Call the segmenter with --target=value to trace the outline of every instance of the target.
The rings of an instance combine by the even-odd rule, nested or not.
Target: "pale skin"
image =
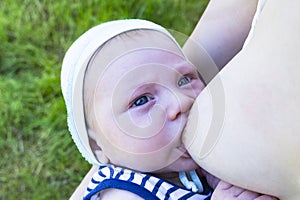
[[[112,46],[127,47],[121,51],[123,55],[116,57],[110,64],[102,75],[95,80],[96,86],[91,108],[94,127],[90,127],[89,134],[101,148],[101,159],[113,164],[140,171],[153,172],[169,177],[175,172],[191,170],[197,168],[196,164],[186,152],[181,141],[181,133],[186,123],[189,111],[194,101],[204,86],[198,75],[197,69],[184,58],[179,48],[165,35],[151,30],[139,33],[132,33],[129,37],[112,40],[107,48]],[[112,189],[101,192],[101,199],[117,199],[124,195],[139,199],[136,195],[121,190]],[[91,63],[92,67],[102,62],[101,57],[96,56]],[[140,138],[146,134],[147,139]],[[105,53],[105,47],[101,53]],[[89,79],[89,83],[95,83]],[[143,76],[142,79],[135,78]],[[131,47],[136,50],[131,51]]]
[[[110,45],[119,46],[118,51],[108,64],[103,73],[92,69],[99,69],[99,65],[103,64],[103,57],[107,57],[106,52],[111,56],[110,46],[101,49],[101,53],[93,58],[86,79],[86,90],[91,92],[86,94],[87,111],[91,116],[89,122],[89,135],[101,148],[97,150],[96,155],[102,155],[100,159],[103,164],[107,162],[145,172],[151,171],[176,169],[185,170],[195,168],[195,163],[190,159],[184,159],[176,164],[177,159],[186,157],[185,150],[182,145],[180,137],[186,122],[189,110],[197,96],[204,87],[198,76],[197,69],[185,59],[177,45],[165,35],[154,31],[131,33],[130,37],[123,36],[110,41]],[[155,156],[156,164],[151,161]],[[142,79],[136,79],[143,75]],[[169,159],[166,155],[171,155]]]
[[[299,182],[300,176],[300,163],[298,155],[300,143],[299,108],[300,91],[299,73],[300,23],[298,1],[293,0],[285,3],[279,0],[267,1],[254,32],[254,36],[246,47],[235,56],[199,96],[195,103],[196,107],[190,113],[197,115],[198,122],[191,120],[191,124],[197,124],[197,131],[187,131],[185,143],[189,144],[192,137],[195,146],[190,146],[189,151],[197,163],[213,174],[233,184],[253,190],[272,195],[284,200],[295,200],[300,198],[300,186]],[[212,108],[217,105],[211,102],[212,94],[220,94],[221,91],[223,96],[221,108],[226,112],[221,111],[219,116],[225,113],[222,119],[213,118]],[[216,131],[210,132],[209,143],[203,142],[203,137],[209,132],[211,123]],[[196,41],[206,43],[205,38],[198,37]],[[194,65],[201,64],[200,60],[195,60]],[[222,162],[222,168],[216,161]],[[198,134],[195,140],[194,133]],[[209,20],[205,22],[214,24]]]
[[[195,99],[204,87],[198,76],[197,69],[187,61],[174,43],[168,38],[157,33],[150,32],[135,39],[134,41],[129,40],[121,40],[122,45],[115,40],[113,46],[120,46],[124,45],[129,53],[116,57],[101,77],[94,80],[89,79],[86,88],[90,82],[93,86],[96,83],[93,105],[90,109],[94,110],[92,120],[94,126],[89,129],[90,136],[100,148],[97,149],[98,159],[104,162],[110,163],[142,171],[152,171],[158,176],[169,179],[179,185],[178,176],[176,172],[189,170],[197,168],[196,163],[186,154],[181,142],[181,133],[187,120],[188,113]],[[257,193],[245,190],[234,186],[228,187],[224,187],[225,181],[217,184],[219,180],[204,172],[210,183],[216,189],[212,198],[219,199],[223,198],[232,199],[241,199],[247,200],[264,197]],[[126,129],[122,129],[122,124],[116,124],[117,117],[122,117],[122,121],[127,119],[135,123],[132,125],[143,127],[150,126],[150,133],[154,130],[152,127],[162,127],[151,140],[139,140],[135,138],[141,132],[127,134],[123,134]],[[111,189],[101,192],[101,199],[119,199],[126,194],[126,198],[141,199],[136,195],[122,190]],[[154,120],[149,126],[147,119],[157,104],[163,112],[165,117],[163,125],[159,123],[162,121],[158,116],[153,118]],[[92,65],[97,65],[102,62],[100,56],[98,61],[97,56],[93,59]],[[80,189],[73,194],[72,199],[83,195]],[[93,167],[84,180],[88,180],[97,167]],[[152,152],[164,146],[167,146],[166,150],[158,151],[159,154]],[[135,48],[142,48],[138,51],[129,51],[128,46]],[[143,153],[143,158],[137,154],[142,151],[145,153],[149,152],[147,157]],[[149,167],[153,158],[157,161],[154,166]],[[131,77],[138,77],[143,75],[143,79],[134,79]],[[150,70],[146,76],[144,71]],[[126,148],[135,146],[129,150]],[[85,181],[80,185],[86,185]],[[114,98],[119,100],[115,103]],[[118,138],[122,138],[122,140],[115,140]],[[104,48],[102,53],[106,53]],[[165,140],[165,144],[160,142]],[[161,120],[155,121],[156,118]],[[147,49],[143,49],[146,45]],[[144,159],[142,163],[140,159]],[[175,171],[175,178],[173,175]]]
[[[211,0],[208,5],[188,40],[183,47],[185,53],[193,64],[198,67],[202,66],[203,61],[199,59],[198,53],[197,53],[199,46],[204,48],[216,64],[219,69],[221,69],[240,51],[249,32],[256,9],[258,0],[229,0],[225,1]],[[208,70],[213,70],[214,75],[219,72],[212,69],[205,69]]]

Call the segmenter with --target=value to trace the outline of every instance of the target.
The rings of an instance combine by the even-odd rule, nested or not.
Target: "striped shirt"
[[[172,183],[156,177],[149,174],[145,174],[136,172],[126,169],[109,165],[100,166],[98,171],[94,174],[87,188],[85,195],[84,200],[92,199],[96,199],[99,192],[105,189],[112,188],[124,190],[131,192],[139,196],[144,199],[151,200],[210,200],[211,192],[209,191],[204,194],[195,193],[182,187],[180,187]]]

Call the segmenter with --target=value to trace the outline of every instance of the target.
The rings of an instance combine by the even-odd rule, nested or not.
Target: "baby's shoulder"
[[[99,167],[97,171],[95,171],[90,181],[87,185],[84,199],[102,199],[107,200],[121,199],[125,197],[130,200],[139,199],[143,199],[139,195],[139,193],[145,193],[145,189],[140,186],[142,180],[146,175],[141,174],[128,169],[123,168],[111,165],[104,165]]]

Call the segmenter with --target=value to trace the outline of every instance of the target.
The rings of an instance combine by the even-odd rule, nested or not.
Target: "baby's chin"
[[[186,152],[187,153],[183,153],[179,158],[169,165],[155,172],[158,172],[156,173],[171,172],[176,172],[187,171],[194,170],[198,168],[200,168],[199,167],[196,162],[192,159],[188,153]]]
[[[199,168],[199,167],[195,161],[191,158],[184,157],[180,157],[179,159],[167,167],[170,171],[176,172],[187,171],[194,170],[198,168]]]

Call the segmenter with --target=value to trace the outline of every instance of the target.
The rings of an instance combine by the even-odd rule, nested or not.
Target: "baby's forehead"
[[[150,49],[154,49],[158,51],[167,51],[171,53],[179,56],[184,57],[181,49],[175,41],[167,35],[158,31],[152,30],[134,30],[123,33],[113,38],[107,42],[101,47],[97,50],[91,59],[87,68],[85,80],[89,82],[89,80],[93,81],[102,76],[104,72],[106,72],[110,65],[121,57],[136,51],[146,51]],[[139,59],[137,57],[132,59]]]
[[[156,49],[160,49],[174,52],[182,55],[182,50],[174,40],[164,33],[154,30],[133,30],[118,35],[106,42],[94,55],[91,61],[97,61],[98,68],[101,62],[102,68],[106,66],[117,58],[130,52],[136,50],[151,48]],[[90,63],[93,64],[93,62]]]

